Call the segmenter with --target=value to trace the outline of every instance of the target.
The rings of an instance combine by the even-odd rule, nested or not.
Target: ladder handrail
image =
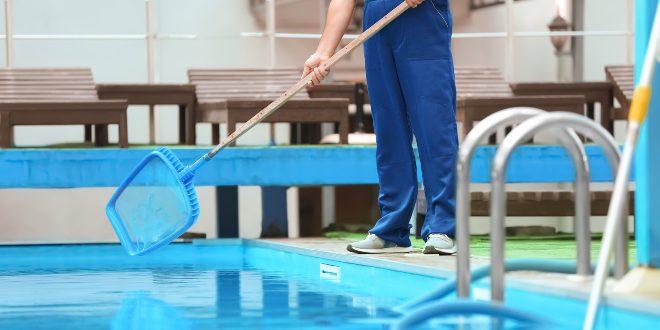
[[[517,107],[501,110],[491,115],[478,123],[467,135],[460,148],[457,159],[456,222],[456,237],[458,246],[457,265],[457,296],[465,298],[469,297],[471,284],[469,238],[470,197],[469,190],[471,161],[476,148],[482,140],[494,133],[500,128],[520,123],[530,118],[547,113],[543,110],[529,107]],[[589,187],[590,177],[588,163],[582,142],[572,130],[563,130],[564,134],[560,135],[562,143],[568,151],[573,161],[576,172],[575,190],[576,218],[575,222],[578,245],[578,274],[587,275],[591,273],[590,260],[590,247],[591,241],[589,227],[590,208]]]
[[[491,221],[491,298],[497,301],[504,301],[504,251],[506,204],[505,172],[509,159],[516,147],[544,130],[559,127],[572,129],[590,138],[602,147],[609,160],[613,173],[615,173],[621,156],[618,146],[611,134],[598,124],[591,120],[578,114],[563,112],[555,112],[534,117],[526,121],[514,129],[504,140],[500,145],[494,158],[492,167]],[[622,276],[627,270],[627,228],[622,228],[621,233],[617,238],[617,247],[615,271],[615,276]],[[627,214],[627,200],[625,208]]]

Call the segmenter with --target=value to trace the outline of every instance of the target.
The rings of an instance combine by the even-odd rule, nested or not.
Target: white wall
[[[269,63],[266,38],[241,38],[240,32],[263,30],[261,19],[253,15],[246,0],[156,0],[157,31],[161,34],[189,34],[198,36],[195,40],[158,40],[156,47],[157,82],[186,82],[186,68],[195,67],[265,67]],[[111,189],[72,189],[68,190],[0,190],[0,241],[106,241],[115,239],[102,211]],[[144,34],[145,1],[131,0],[14,0],[14,29],[16,34]],[[97,82],[147,82],[145,42],[141,40],[16,40],[15,66],[77,66],[92,67]],[[515,58],[514,81],[555,80],[556,60],[549,39],[544,38],[516,38],[514,54]],[[625,63],[627,51],[625,37],[588,37],[585,43],[585,79],[603,79],[603,65]],[[454,57],[458,65],[491,65],[504,69],[504,39],[460,39],[454,41]],[[278,31],[319,33],[321,0],[302,0],[278,6]],[[625,14],[628,0],[591,0],[586,2],[586,29],[603,30],[626,30]],[[504,32],[506,21],[504,6],[498,6],[473,12],[457,9],[455,17],[455,32]],[[515,31],[545,31],[554,14],[554,0],[528,0],[515,3]],[[16,131],[17,145],[37,145],[82,141],[82,127],[19,127]],[[254,237],[260,233],[260,193],[257,187],[245,187],[240,190],[241,236]],[[299,66],[315,47],[315,40],[286,39],[277,41],[276,66]],[[164,107],[157,111],[157,143],[174,143],[177,139],[177,117],[172,108]],[[132,107],[129,112],[129,139],[132,144],[148,142],[147,115],[144,107]],[[199,191],[202,202],[202,216],[195,230],[206,231],[213,237],[215,212],[213,189],[205,188]],[[261,126],[240,140],[240,144],[265,144],[268,138],[267,127]],[[198,125],[198,143],[210,144],[210,125]],[[341,65],[345,68],[361,67],[362,57],[359,50]],[[277,136],[280,143],[288,141],[287,125],[278,125]],[[0,44],[0,63],[4,63],[4,44]],[[453,7],[466,9],[463,2],[454,1]],[[116,142],[116,132],[111,130],[111,139]],[[0,15],[0,26],[4,26],[4,15]]]
[[[632,64],[632,49],[633,45],[632,40],[633,36],[623,36],[605,37],[594,36],[585,38],[585,67],[584,74],[585,80],[605,80],[604,66],[615,64]],[[595,31],[619,30],[626,31],[630,23],[630,19],[627,13],[632,7],[633,0],[592,0],[585,2],[585,10],[586,14],[585,25],[585,29]]]
[[[556,80],[557,62],[549,37],[516,37],[514,41],[514,53],[515,65],[512,76],[514,81],[551,81]],[[604,66],[611,64],[626,64],[627,58],[626,36],[592,36],[585,38],[585,55],[584,80],[604,80]],[[484,39],[454,39],[454,55],[457,65],[495,65],[505,72],[505,39]],[[626,31],[628,27],[627,14],[628,7],[632,0],[585,0],[585,31]],[[556,14],[555,0],[528,0],[514,3],[514,32],[548,31],[547,26]],[[457,8],[458,15],[455,22],[455,32],[506,32],[506,13],[504,5],[477,10],[466,16],[462,8]],[[570,13],[567,18],[570,22]]]
[[[196,40],[160,40],[156,47],[157,82],[187,82],[186,69],[192,67],[265,67],[268,63],[267,43],[264,39],[240,37],[240,32],[261,30],[262,28],[250,11],[247,0],[156,0],[157,31],[161,34],[197,34]],[[0,242],[114,241],[115,237],[103,213],[104,206],[113,189],[74,189],[58,190],[27,189],[23,190],[0,190]],[[14,0],[14,34],[145,34],[145,1],[131,0]],[[48,67],[67,66],[92,67],[96,83],[111,82],[147,82],[145,41],[140,40],[15,40],[15,67]],[[15,134],[17,146],[28,146],[82,141],[83,131],[80,126],[17,127]],[[260,192],[258,187],[240,187],[241,201],[239,214],[242,237],[257,237],[260,232]],[[173,143],[177,141],[178,119],[173,107],[160,107],[156,113],[156,138],[158,143]],[[206,232],[211,237],[215,237],[215,217],[214,192],[212,188],[198,188],[202,210],[198,224],[190,230]],[[130,107],[129,112],[129,139],[131,143],[148,143],[148,119],[145,107]],[[266,144],[268,140],[268,128],[263,124],[239,140],[239,144]],[[209,124],[198,126],[198,143],[209,144],[211,140]],[[288,59],[286,45],[278,49],[287,64],[300,63],[307,51],[297,51],[298,59]],[[288,142],[288,126],[277,124],[277,143]],[[110,140],[117,141],[116,131],[111,127]],[[0,58],[4,63],[4,44],[2,42]],[[0,23],[4,27],[3,14]]]

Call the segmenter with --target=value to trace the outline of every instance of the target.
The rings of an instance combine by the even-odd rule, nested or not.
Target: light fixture
[[[565,19],[558,13],[556,17],[551,21],[548,27],[551,32],[556,32],[569,31],[571,26],[570,26],[569,22]],[[567,35],[558,35],[556,36],[554,35],[550,37],[551,41],[557,52],[562,52],[565,45],[570,37]]]

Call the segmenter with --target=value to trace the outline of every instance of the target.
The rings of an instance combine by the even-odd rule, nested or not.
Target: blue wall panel
[[[649,114],[643,127],[637,149],[635,170],[638,175],[638,180],[636,188],[636,235],[638,251],[638,260],[640,264],[660,267],[660,205],[659,201],[660,191],[660,100],[658,93],[660,89],[660,80],[656,71],[654,82],[652,87],[655,92],[651,102]],[[658,0],[636,0],[635,5],[635,50],[636,78],[639,79],[641,69],[657,6]]]
[[[219,153],[217,157],[200,170],[195,180],[196,185],[204,186],[254,185],[262,186],[373,184],[377,183],[375,148],[354,146],[338,147],[311,147],[291,147],[229,148]],[[150,150],[146,149],[73,149],[66,150],[46,149],[11,149],[0,151],[0,188],[39,188],[102,187],[116,187],[133,168]],[[560,146],[523,146],[513,154],[507,174],[508,182],[571,182],[574,177],[572,165],[569,158]],[[491,161],[496,151],[495,147],[485,146],[477,150],[473,163],[472,181],[478,183],[489,183]],[[590,160],[593,181],[611,181],[610,168],[601,148],[589,145],[586,150]],[[175,148],[174,152],[188,165],[204,153],[207,149]]]

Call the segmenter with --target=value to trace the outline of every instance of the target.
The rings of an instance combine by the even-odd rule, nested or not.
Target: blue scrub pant
[[[451,45],[451,17],[447,0],[427,0],[416,8],[410,9],[366,42],[364,49],[367,79],[377,142],[377,164],[380,186],[379,205],[381,217],[369,232],[400,246],[410,246],[410,220],[413,213],[418,186],[416,165],[412,143],[414,134],[418,148],[428,209],[421,236],[425,239],[432,233],[443,233],[453,237],[455,230],[455,164],[458,142],[455,115],[456,94]],[[366,29],[398,5],[402,0],[367,0],[364,10],[364,28]]]

